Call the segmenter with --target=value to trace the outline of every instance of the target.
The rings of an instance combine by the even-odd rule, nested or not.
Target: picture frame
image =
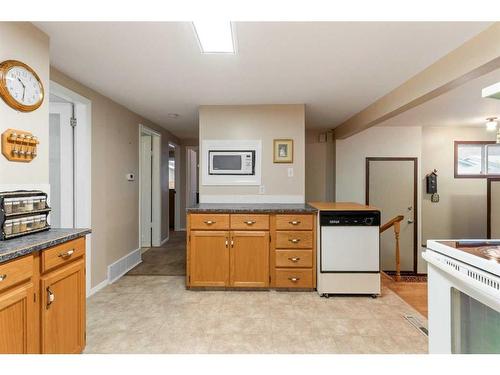
[[[293,143],[293,139],[275,139],[273,142],[273,152],[274,156],[273,163],[293,163],[293,156],[294,150]]]

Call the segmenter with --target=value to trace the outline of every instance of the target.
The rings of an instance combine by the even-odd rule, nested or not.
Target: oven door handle
[[[474,279],[467,276],[461,272],[454,269],[454,268],[446,266],[436,259],[432,252],[426,251],[422,253],[422,257],[429,263],[455,278],[460,281],[468,287],[478,292],[487,302],[491,307],[500,310],[500,291],[495,291],[490,289],[480,282]]]

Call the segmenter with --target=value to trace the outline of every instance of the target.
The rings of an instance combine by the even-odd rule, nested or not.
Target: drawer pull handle
[[[298,225],[302,222],[300,221],[295,220],[293,221],[289,221],[289,224],[294,225]]]
[[[256,223],[256,221],[252,221],[251,220],[243,222],[248,225],[252,225]]]
[[[300,257],[292,257],[287,259],[289,259],[289,260],[295,263],[299,261],[300,259]]]
[[[211,225],[216,223],[216,221],[208,220],[203,222],[206,223],[204,224]]]
[[[234,240],[231,240],[231,247],[234,248]]]
[[[4,274],[0,275],[0,282],[5,280],[7,278],[7,274]]]
[[[287,278],[292,282],[294,282],[294,283],[299,281],[301,279],[298,277],[289,277],[291,278]]]
[[[226,238],[225,243],[225,247],[228,248],[228,241]]]
[[[295,244],[299,243],[300,241],[300,239],[289,239],[289,241]]]
[[[55,294],[51,291],[50,287],[47,287],[47,309],[55,300]]]
[[[74,254],[74,249],[71,249],[71,250],[59,254],[58,257],[64,258],[69,257]]]

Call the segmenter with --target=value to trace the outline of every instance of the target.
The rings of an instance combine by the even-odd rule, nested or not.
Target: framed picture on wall
[[[274,163],[293,163],[293,139],[274,139]]]

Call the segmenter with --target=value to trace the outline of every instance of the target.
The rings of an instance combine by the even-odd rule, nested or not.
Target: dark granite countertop
[[[317,209],[307,204],[277,204],[273,203],[265,204],[250,204],[228,203],[203,203],[186,209],[187,213],[314,213],[318,211]]]
[[[0,241],[0,263],[48,248],[91,233],[91,229],[67,229],[51,228],[50,230],[25,236],[3,241]]]

